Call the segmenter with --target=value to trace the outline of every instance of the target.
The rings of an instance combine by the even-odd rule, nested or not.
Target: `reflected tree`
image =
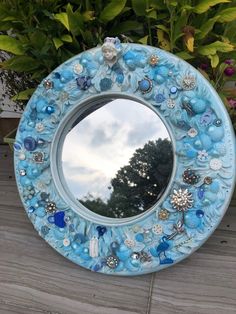
[[[168,183],[172,171],[173,163],[173,154],[171,142],[167,139],[159,139],[156,141],[150,141],[143,146],[145,147],[137,149],[131,158],[128,165],[122,167],[111,181],[111,185],[112,191],[110,197],[106,203],[101,198],[93,198],[91,194],[79,202],[94,212],[104,216],[116,218],[123,218],[138,215],[146,210],[156,203],[163,193]]]

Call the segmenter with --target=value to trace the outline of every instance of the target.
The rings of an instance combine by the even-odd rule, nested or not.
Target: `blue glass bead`
[[[199,209],[200,210],[196,210],[196,215],[198,218],[202,218],[204,215],[204,211]]]
[[[60,228],[64,228],[66,225],[65,220],[64,222],[65,212],[63,211],[59,211],[61,212],[56,212],[54,215],[54,222],[56,226]]]
[[[74,241],[79,244],[85,243],[86,242],[86,238],[82,233],[78,233],[76,234],[75,235],[73,241]]]
[[[160,265],[171,264],[174,262],[171,258],[166,258],[160,261]]]
[[[49,224],[50,223],[54,223],[54,216],[49,216],[48,219]]]
[[[217,118],[217,120],[216,118],[213,122],[214,125],[218,127],[222,125],[222,120]]]
[[[103,236],[106,232],[107,231],[106,227],[102,226],[97,226],[96,230],[98,231],[98,235],[99,237]]]
[[[115,242],[112,242],[110,246],[111,250],[115,250],[119,249],[120,246],[119,243],[114,241]]]
[[[163,94],[159,94],[155,95],[155,100],[157,103],[161,103],[161,102],[165,101],[166,98],[165,98]]]
[[[26,137],[24,140],[24,146],[27,151],[33,151],[35,150],[37,146],[37,142],[36,141],[33,137]]]
[[[151,81],[149,79],[145,78],[138,82],[139,86],[139,89],[144,93],[149,92],[151,90],[152,86]]]
[[[49,105],[49,106],[46,107],[46,113],[50,115],[55,112],[55,108],[54,107]]]
[[[35,207],[31,206],[28,208],[28,213],[33,213],[35,211]]]
[[[20,151],[22,149],[22,145],[18,142],[15,142],[13,145],[13,146],[16,151]]]
[[[197,194],[199,199],[202,200],[204,197],[205,191],[203,187],[199,187],[198,190]]]
[[[79,89],[83,90],[87,90],[91,85],[91,78],[88,76],[80,76],[76,79],[77,85],[79,88]]]
[[[169,73],[169,69],[165,66],[159,66],[157,70],[157,73],[162,76],[167,77]]]
[[[109,90],[112,86],[112,80],[109,78],[103,78],[100,82],[100,87],[101,91],[105,91]]]
[[[95,265],[91,267],[91,270],[96,272],[100,270],[103,266],[102,264],[95,264]]]
[[[41,228],[41,232],[43,236],[46,236],[49,232],[50,229],[46,226],[42,226]]]
[[[195,150],[189,149],[188,151],[187,149],[186,155],[187,157],[192,158],[196,157],[197,153]]]
[[[177,87],[173,86],[170,88],[170,93],[172,94],[176,94],[178,90]]]
[[[200,223],[200,220],[196,214],[195,210],[194,212],[189,212],[185,213],[184,218],[184,222],[187,227],[191,229],[194,229],[198,227]]]
[[[205,100],[201,99],[191,99],[190,102],[191,107],[195,113],[203,113],[205,110],[207,106],[207,102]]]
[[[135,240],[139,242],[143,242],[144,240],[144,235],[142,233],[138,233],[137,235],[136,233]]]
[[[216,142],[221,140],[224,136],[224,131],[223,127],[213,125],[209,127],[208,132],[209,135],[213,142]]]
[[[122,84],[124,80],[124,76],[123,73],[119,73],[116,78],[116,80],[118,84]]]
[[[162,76],[157,74],[154,78],[155,80],[158,84],[162,84],[165,80],[166,79]]]

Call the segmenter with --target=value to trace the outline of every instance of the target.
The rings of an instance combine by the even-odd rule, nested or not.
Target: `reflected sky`
[[[64,142],[62,153],[62,163],[64,176],[70,191],[78,199],[82,199],[90,193],[95,198],[99,197],[103,200],[107,200],[112,192],[110,182],[120,168],[127,164],[137,148],[142,148],[148,141],[153,140],[169,138],[167,130],[160,118],[150,109],[144,105],[127,99],[116,99],[103,106],[90,114],[76,125],[72,129],[67,135]]]

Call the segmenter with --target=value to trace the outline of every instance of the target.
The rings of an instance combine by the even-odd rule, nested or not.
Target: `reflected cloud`
[[[90,193],[95,197],[99,197],[103,200],[107,200],[112,191],[109,187],[111,186],[111,179],[115,177],[119,169],[128,164],[136,149],[141,148],[149,141],[155,141],[159,138],[169,138],[169,135],[164,125],[156,113],[146,106],[130,100],[122,99],[117,99],[110,102],[104,106],[91,113],[77,124],[72,129],[66,136],[62,152],[62,166],[65,179],[69,189],[76,199],[82,199]]]

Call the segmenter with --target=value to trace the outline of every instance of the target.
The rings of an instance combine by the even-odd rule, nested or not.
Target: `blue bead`
[[[177,87],[173,86],[170,88],[170,93],[172,94],[176,94],[178,90]]]
[[[164,95],[162,94],[158,94],[156,95],[155,96],[155,101],[158,103],[160,103],[164,101],[165,99]]]
[[[192,212],[187,212],[184,217],[184,222],[187,227],[191,229],[194,229],[198,227],[200,223],[200,219],[197,217],[196,212],[190,211]]]
[[[97,226],[96,230],[98,231],[98,235],[99,237],[103,236],[106,232],[107,231],[106,227],[102,226]]]
[[[59,211],[61,212],[56,212],[54,215],[54,222],[56,226],[60,228],[64,228],[66,225],[65,220],[64,222],[65,212],[63,211]]]
[[[198,191],[197,194],[199,199],[202,200],[204,197],[205,192],[204,188],[200,187],[199,189],[198,187]]]
[[[166,258],[160,261],[160,265],[168,264],[172,264],[174,261],[170,258]]]
[[[46,109],[46,113],[50,115],[51,114],[55,112],[55,108],[52,106],[47,106]]]
[[[138,233],[135,237],[136,241],[141,242],[145,241],[144,240],[144,235],[142,233]]]
[[[28,213],[33,213],[35,211],[35,207],[31,206],[28,208]]]
[[[75,233],[74,240],[75,242],[79,244],[85,243],[86,241],[86,240],[85,236],[81,233],[77,233],[76,235]]]
[[[14,149],[17,151],[21,150],[22,148],[21,144],[19,142],[15,142],[13,145]]]
[[[41,228],[41,232],[43,236],[46,236],[49,232],[50,229],[46,226],[42,226]]]
[[[199,210],[196,211],[196,215],[198,218],[202,218],[204,215],[204,211],[203,211],[199,209]]]
[[[49,216],[48,219],[49,224],[50,223],[54,223],[54,216]]]
[[[37,146],[37,142],[36,141],[33,137],[26,137],[24,140],[24,146],[27,151],[33,151],[35,150]]]
[[[141,79],[143,80],[139,81],[139,89],[143,92],[148,92],[151,88],[151,83],[149,79]]]

